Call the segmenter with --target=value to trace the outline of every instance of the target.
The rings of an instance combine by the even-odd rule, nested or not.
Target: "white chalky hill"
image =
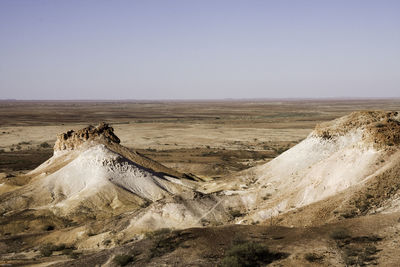
[[[59,135],[54,148],[54,155],[48,160],[27,175],[30,180],[27,184],[3,196],[1,208],[7,210],[49,209],[56,214],[64,216],[85,213],[99,217],[117,214],[126,211],[132,211],[161,199],[177,195],[193,194],[192,182],[189,176],[168,168],[120,145],[119,140],[113,133],[113,129],[106,124],[102,124],[97,127],[88,127],[76,132],[72,131]]]
[[[400,144],[400,117],[397,112],[356,112],[333,121],[320,124],[306,139],[268,163],[254,168],[239,174],[243,177],[247,177],[249,188],[235,192],[240,196],[234,205],[242,204],[249,212],[247,218],[251,221],[263,221],[270,217],[290,211],[328,198],[351,189],[363,190],[379,179],[389,170],[400,167],[398,148]],[[377,209],[383,203],[372,203],[371,208]]]

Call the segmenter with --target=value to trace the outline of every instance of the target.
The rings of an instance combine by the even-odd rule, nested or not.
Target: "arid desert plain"
[[[369,99],[283,100],[158,101],[0,101],[0,266],[265,266],[400,266],[400,118],[400,99]]]

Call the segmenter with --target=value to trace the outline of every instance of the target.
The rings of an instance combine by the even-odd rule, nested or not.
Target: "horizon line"
[[[1,99],[0,97],[0,102],[202,102],[233,101],[304,101],[321,100],[319,101],[330,100],[342,101],[351,100],[400,100],[400,96],[395,97],[273,97],[267,98],[263,97],[257,98],[215,98],[211,99],[204,98],[182,99],[110,99],[106,98],[100,99],[39,99],[25,99],[7,98]]]

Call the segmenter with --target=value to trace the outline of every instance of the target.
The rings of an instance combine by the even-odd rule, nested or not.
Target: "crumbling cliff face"
[[[59,134],[55,143],[54,147],[54,151],[68,150],[72,150],[76,149],[84,143],[88,141],[101,141],[109,143],[115,143],[119,144],[120,140],[114,133],[114,129],[106,123],[101,123],[95,127],[91,125],[85,128],[81,129],[77,131],[71,130],[65,133]]]
[[[400,145],[400,116],[398,112],[372,111],[358,111],[335,120],[317,125],[312,135],[315,137],[320,137],[326,140],[334,140],[345,135],[357,132],[361,133],[361,139],[366,146],[372,146],[377,149],[382,149]]]

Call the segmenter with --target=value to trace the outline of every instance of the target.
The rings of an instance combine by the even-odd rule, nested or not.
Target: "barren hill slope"
[[[214,204],[215,200],[208,198],[208,205],[200,204],[196,206],[187,206],[179,199],[192,199],[196,196],[195,185],[190,176],[177,172],[120,145],[118,137],[114,133],[112,128],[105,124],[101,124],[97,127],[88,127],[76,132],[72,131],[59,135],[54,147],[54,156],[23,177],[13,179],[21,181],[9,191],[0,195],[0,212],[3,214],[1,232],[11,234],[26,230],[30,231],[36,227],[32,222],[46,218],[45,221],[65,221],[59,227],[79,224],[96,219],[104,219],[127,212],[135,212],[136,225],[142,221],[142,228],[163,227],[162,223],[171,219],[173,224],[180,223],[185,226],[186,222],[191,226],[200,225],[199,221],[207,209]],[[147,207],[164,198],[164,205],[156,204],[151,207]]]
[[[367,185],[383,179],[381,177],[400,164],[399,156],[397,154],[400,143],[400,118],[398,112],[367,111],[363,112],[356,112],[333,121],[320,124],[306,139],[268,163],[240,173],[235,181],[227,181],[217,188],[232,187],[232,183],[236,184],[236,190],[225,191],[237,201],[229,200],[231,206],[240,207],[247,215],[237,221],[246,222],[262,222],[270,218],[289,211],[295,211],[299,208],[340,195],[344,193],[349,200],[359,195],[357,190],[365,189]],[[247,185],[240,190],[237,185],[239,179]],[[384,202],[381,196],[381,204],[375,203],[375,207],[388,202],[388,194]],[[391,191],[394,196],[395,189]],[[398,184],[395,179],[393,184]]]

